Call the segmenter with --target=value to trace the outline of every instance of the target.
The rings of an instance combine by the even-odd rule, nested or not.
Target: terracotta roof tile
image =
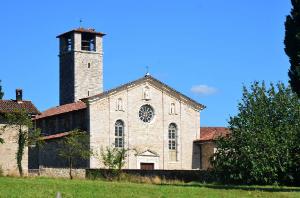
[[[33,105],[31,101],[21,101],[17,102],[16,100],[0,100],[0,113],[7,113],[12,112],[23,109],[24,111],[25,109],[27,113],[32,114],[38,114],[40,113],[37,108]]]
[[[72,103],[71,103],[55,107],[49,109],[43,112],[35,118],[38,119],[39,119],[47,117],[56,115],[70,112],[79,110],[84,109],[87,107],[85,103],[81,101],[76,102]]]
[[[57,139],[58,138],[64,137],[70,134],[72,132],[62,132],[64,133],[59,133],[51,135],[41,137],[40,139],[43,140]]]
[[[89,28],[88,29],[84,28],[76,28],[78,29],[73,29],[73,30],[63,33],[57,36],[57,38],[61,37],[61,36],[75,32],[80,33],[92,33],[96,35],[102,36],[106,35],[104,33],[100,32],[96,32],[95,29]]]
[[[227,136],[229,133],[229,129],[224,127],[201,127],[200,130],[200,140],[197,141],[203,142],[212,141],[219,137],[220,136]]]

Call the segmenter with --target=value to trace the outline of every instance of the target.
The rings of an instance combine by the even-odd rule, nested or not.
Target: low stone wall
[[[163,179],[172,180],[180,180],[186,182],[196,181],[199,182],[216,182],[217,180],[211,172],[206,170],[152,170],[130,169],[123,169],[122,172],[123,173],[130,175],[145,177],[158,177]],[[29,169],[29,176],[39,176],[59,178],[69,178],[69,169],[65,168],[47,168],[41,167],[38,169]],[[102,179],[107,177],[107,175],[112,175],[111,171],[107,169],[72,169],[72,174],[74,178],[78,178],[85,179],[83,178],[92,179]]]
[[[65,168],[40,168],[38,169],[29,169],[29,176],[42,176],[47,177],[64,178],[69,178],[69,169]],[[86,172],[86,170],[84,169],[72,169],[72,172],[73,178],[85,178]]]
[[[123,169],[122,172],[123,173],[131,175],[146,177],[158,177],[169,180],[180,180],[186,182],[196,181],[201,182],[216,182],[217,180],[212,173],[212,172],[205,170],[152,170],[130,169]],[[107,174],[108,175],[110,174],[110,170],[106,169],[86,169],[86,178],[90,179],[105,178]]]

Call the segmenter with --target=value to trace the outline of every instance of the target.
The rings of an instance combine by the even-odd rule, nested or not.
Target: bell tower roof
[[[74,29],[70,31],[63,33],[57,36],[56,38],[59,38],[66,35],[73,33],[90,33],[101,36],[107,35],[101,32],[96,32],[95,29],[91,28],[88,28],[88,29],[80,27],[81,28]]]

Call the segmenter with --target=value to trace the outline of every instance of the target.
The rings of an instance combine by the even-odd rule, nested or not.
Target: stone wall
[[[213,155],[214,154],[214,150],[216,147],[215,143],[213,142],[206,142],[201,144],[201,164],[202,162],[201,168],[205,170],[206,170],[212,167],[211,162],[210,164],[210,159]]]
[[[16,154],[18,147],[17,141],[18,129],[14,127],[10,126],[6,128],[4,132],[1,131],[1,138],[3,138],[5,142],[4,144],[0,144],[0,166],[1,166],[4,173],[4,175],[10,175],[14,176],[19,175],[18,169],[17,167]],[[25,147],[22,162],[23,171],[24,175],[27,175],[28,169],[28,149],[29,148]],[[0,124],[0,130],[4,125],[5,124]]]
[[[122,170],[122,174],[123,173],[134,176],[149,177],[158,177],[162,179],[173,180],[178,180],[186,182],[196,181],[199,182],[216,182],[218,181],[216,177],[214,176],[212,172],[204,170],[150,170],[130,169],[129,169]],[[107,175],[111,175],[111,174],[110,170],[106,169],[86,169],[86,178],[91,179],[105,178]]]
[[[197,167],[193,164],[193,140],[199,138],[200,124],[200,112],[178,98],[171,95],[159,87],[147,82],[131,86],[100,99],[90,102],[89,107],[89,113],[90,121],[89,125],[90,133],[91,146],[96,152],[108,146],[113,146],[115,139],[115,121],[120,120],[124,121],[125,135],[125,148],[131,149],[127,158],[125,169],[136,169],[140,166],[137,163],[138,154],[148,150],[155,153],[159,156],[158,165],[159,169],[184,169],[188,170],[201,167],[199,162]],[[171,123],[175,123],[177,127],[177,160],[172,161],[169,156],[169,149],[168,144],[169,140],[168,133],[168,128]],[[139,118],[139,112],[141,105],[149,104],[154,110],[155,115],[153,120],[149,123],[142,122]],[[90,163],[90,168],[99,168],[104,166],[96,158],[92,157]],[[150,97],[146,100],[143,93],[147,86],[150,92]],[[170,104],[175,103],[175,113],[170,113]],[[117,108],[117,103],[120,98],[123,104],[121,110]]]
[[[65,168],[47,168],[41,167],[38,169],[29,170],[29,176],[40,176],[47,177],[64,178],[69,178],[69,169]],[[85,178],[86,172],[86,170],[84,169],[72,169],[72,174],[73,178],[81,178],[81,179]]]

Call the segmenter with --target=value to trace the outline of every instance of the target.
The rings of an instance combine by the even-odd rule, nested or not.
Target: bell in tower
[[[95,31],[95,29],[89,29],[79,28],[62,34],[58,36],[59,40],[59,79],[60,77],[59,86],[60,105],[75,102],[83,98],[98,94],[103,92],[103,61],[102,38],[105,34]]]

